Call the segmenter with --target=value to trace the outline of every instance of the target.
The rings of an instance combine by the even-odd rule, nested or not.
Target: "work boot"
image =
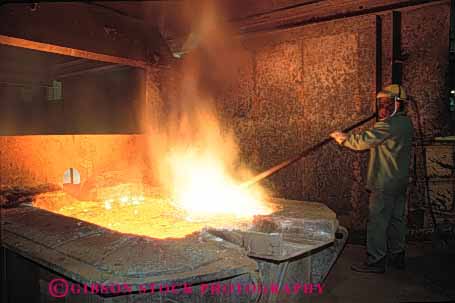
[[[402,252],[393,254],[390,255],[388,259],[388,265],[392,267],[400,270],[404,270],[406,267],[405,257],[405,253],[403,250]]]
[[[358,272],[367,273],[384,273],[385,271],[385,264],[386,266],[385,258],[382,258],[381,260],[374,263],[368,263],[368,261],[358,264],[354,264],[351,266],[351,270]]]

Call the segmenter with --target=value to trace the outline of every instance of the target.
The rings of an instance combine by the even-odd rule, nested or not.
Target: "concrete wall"
[[[69,168],[74,168],[79,171],[81,178],[81,185],[93,177],[118,171],[124,171],[124,182],[132,181],[133,177],[141,177],[145,167],[144,157],[145,149],[145,141],[143,135],[38,135],[36,136],[0,136],[0,186],[10,186],[31,187],[48,184],[62,185],[64,172]]]
[[[403,53],[410,55],[403,64],[403,85],[408,88],[419,108],[421,115],[422,131],[425,137],[443,136],[455,131],[450,129],[450,117],[448,109],[448,90],[446,86],[446,77],[448,70],[448,62],[450,15],[450,3],[446,2],[439,5],[424,7],[418,7],[404,11],[402,17],[402,43]],[[415,126],[417,116],[413,115]]]

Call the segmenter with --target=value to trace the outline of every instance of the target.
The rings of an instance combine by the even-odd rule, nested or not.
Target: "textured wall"
[[[372,112],[373,94],[375,90],[375,24],[372,19],[365,19],[363,26],[360,21],[353,24],[342,24],[358,31],[336,34],[310,39],[304,48],[305,80],[306,88],[304,97],[305,117],[304,124],[309,133],[305,141],[312,141],[314,137],[322,138],[333,130],[343,128],[364,117]],[[366,154],[352,152],[331,144],[303,161],[304,171],[303,196],[308,199],[324,201],[331,207],[336,210],[342,219],[345,215],[348,222],[342,222],[350,227],[352,222],[360,225],[364,219],[363,213],[366,207],[366,196],[363,188],[365,161]],[[339,53],[333,53],[333,49],[338,49]]]
[[[263,159],[261,170],[290,157],[304,148],[323,140],[332,130],[343,128],[371,113],[373,101],[372,94],[375,90],[375,20],[372,16],[308,26],[284,33],[283,37],[286,41],[274,46],[261,46],[257,53],[262,54],[269,53],[271,58],[257,56],[257,94],[265,100],[263,112],[267,111],[268,116],[261,115],[256,117],[261,123],[255,134],[262,134],[261,128],[272,130],[258,137],[259,158]],[[363,188],[363,177],[365,169],[365,155],[341,149],[334,144],[330,144],[295,165],[279,173],[271,178],[272,186],[278,195],[296,199],[322,201],[337,212],[342,223],[347,226],[362,225],[366,208],[366,194]],[[274,67],[267,70],[259,70],[261,65]]]
[[[403,65],[403,85],[408,88],[419,108],[422,116],[421,120],[423,128],[423,132],[426,137],[430,137],[446,135],[450,132],[450,120],[448,108],[447,91],[445,82],[448,65],[449,33],[450,22],[449,18],[450,12],[450,3],[446,2],[441,4],[430,6],[411,9],[404,11],[402,15],[402,45],[403,53],[409,55]],[[417,118],[413,117],[415,122]]]
[[[0,136],[0,186],[13,186],[32,187],[48,183],[51,184],[62,185],[64,171],[69,168],[75,168],[80,172],[82,184],[91,177],[113,171],[125,170],[134,171],[135,167],[139,171],[143,167],[144,139],[142,135],[41,135],[39,136]]]
[[[422,134],[425,139],[449,134],[450,128],[446,85],[445,81],[448,65],[449,20],[450,6],[449,1],[426,7],[411,8],[402,12],[402,50],[407,57],[403,64],[403,84],[408,90],[420,112],[420,130],[415,108],[411,107],[410,114],[416,129],[416,138]],[[408,209],[408,223],[410,231],[410,236],[416,238],[427,237],[432,233],[433,224],[429,207],[433,208],[437,222],[444,228],[444,222],[453,224],[454,220],[453,202],[454,196],[453,165],[450,158],[454,156],[452,147],[439,143],[434,143],[425,147],[419,146],[414,150],[415,154],[412,173],[413,177],[409,196]],[[441,166],[450,167],[452,166],[451,172],[447,176],[447,171],[441,170]],[[426,177],[430,177],[428,183],[424,182]],[[427,160],[422,161],[425,153]],[[428,194],[424,193],[428,186]],[[420,145],[420,139],[416,142]]]

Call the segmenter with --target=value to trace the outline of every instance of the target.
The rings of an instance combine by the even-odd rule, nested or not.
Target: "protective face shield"
[[[378,120],[384,120],[388,118],[393,117],[401,108],[402,102],[406,101],[406,94],[404,90],[401,86],[396,84],[391,85],[387,86],[381,91],[377,95],[376,102],[376,106],[377,110]]]

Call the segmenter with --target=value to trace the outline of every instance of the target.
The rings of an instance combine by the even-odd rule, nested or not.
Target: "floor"
[[[455,253],[447,248],[435,250],[430,243],[409,243],[408,248],[408,261],[407,269],[403,271],[388,269],[385,274],[364,274],[351,271],[350,267],[351,263],[362,261],[365,255],[365,246],[348,244],[340,256],[325,282],[323,294],[312,297],[309,302],[337,303],[342,302],[366,302],[370,303],[379,302],[394,302],[398,303],[405,302],[455,302]]]

